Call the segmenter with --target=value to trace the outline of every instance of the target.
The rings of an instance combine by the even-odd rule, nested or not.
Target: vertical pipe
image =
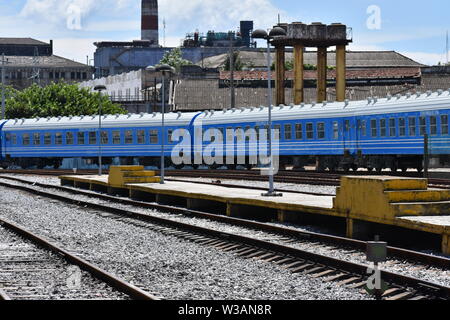
[[[164,71],[162,74],[162,123],[161,144],[161,182],[159,183],[164,184],[165,182],[165,154],[164,156],[165,150],[165,121],[165,80]]]
[[[317,56],[317,102],[321,103],[327,100],[326,92],[327,76],[327,47],[318,47]]]
[[[429,175],[428,173],[429,169],[429,138],[428,134],[425,134],[424,137],[424,178],[427,179],[428,179]]]
[[[294,48],[294,104],[299,104],[304,102],[304,45],[295,45]]]
[[[230,33],[230,63],[229,61],[230,69],[230,87],[231,109],[235,108],[236,107],[235,98],[234,76],[234,67],[235,69],[234,63],[235,65],[234,57],[233,40]]]
[[[283,46],[277,46],[276,49],[276,101],[276,105],[286,104],[285,103],[285,47]]]
[[[336,48],[336,99],[339,103],[345,101],[346,81],[346,45],[338,45]]]
[[[274,194],[274,187],[273,164],[272,141],[272,91],[271,64],[272,66],[271,60],[270,41],[268,38],[267,43],[267,51],[268,59],[267,63],[268,79],[268,107],[269,117],[268,121],[269,126],[268,131],[268,142],[270,166],[269,169],[269,191],[268,196]]]
[[[99,107],[99,160],[99,176],[102,176],[102,132],[101,134],[102,124],[101,120],[102,114],[102,103],[100,100]]]

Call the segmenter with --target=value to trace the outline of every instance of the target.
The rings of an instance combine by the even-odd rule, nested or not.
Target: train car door
[[[355,117],[348,117],[343,119],[343,138],[344,154],[354,155],[356,151],[357,145],[357,128],[356,121]]]

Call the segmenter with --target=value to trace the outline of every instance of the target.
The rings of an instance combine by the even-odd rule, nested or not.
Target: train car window
[[[378,135],[377,124],[377,120],[375,119],[371,119],[371,137],[377,137]]]
[[[409,125],[409,136],[416,136],[417,134],[416,123],[416,119],[415,117],[411,117],[408,119]]]
[[[150,143],[153,144],[158,144],[158,130],[150,130]]]
[[[273,136],[274,140],[279,140],[281,136],[281,125],[275,125],[273,129],[274,129],[274,131]]]
[[[350,121],[349,120],[345,120],[345,125],[344,123],[345,127],[345,131],[349,131],[350,129]]]
[[[6,133],[5,136],[6,142],[10,142],[11,140],[11,134],[10,133]]]
[[[120,131],[114,131],[112,132],[113,144],[116,145],[117,145],[121,144],[121,140]]]
[[[324,139],[325,137],[325,123],[324,123],[320,122],[322,123],[317,123],[317,133],[318,139]]]
[[[133,134],[132,130],[126,130],[125,133],[125,144],[133,144]]]
[[[30,135],[26,133],[22,135],[22,141],[24,142],[22,142],[24,146],[29,146],[30,144]]]
[[[12,136],[12,143],[13,145],[17,145],[17,136],[18,135],[14,134]]]
[[[303,138],[303,130],[302,125],[303,124],[299,123],[295,125],[295,129],[296,139],[298,140],[302,140]]]
[[[386,126],[387,124],[386,119],[380,119],[380,137],[386,137],[387,132],[387,128]]]
[[[441,115],[441,135],[447,135],[449,132],[449,126],[448,115]]]
[[[399,123],[399,136],[402,137],[406,136],[406,119],[404,118],[400,118],[398,119]]]
[[[360,135],[362,136],[366,136],[367,134],[367,127],[365,119],[364,121],[363,119],[360,123]]]
[[[430,119],[430,134],[434,136],[437,135],[437,117],[435,116],[431,116]]]
[[[73,145],[74,143],[74,136],[72,132],[66,132],[66,144],[69,145]]]
[[[173,131],[174,130],[170,129],[168,131],[168,142],[170,143],[174,142],[172,140]]]
[[[394,118],[390,118],[389,121],[389,136],[391,137],[395,137],[396,135],[396,120]]]
[[[89,133],[89,143],[90,145],[94,145],[97,144],[97,133],[94,131],[90,132]]]
[[[285,139],[288,140],[292,140],[292,125],[288,124],[284,126]]]
[[[44,145],[51,145],[51,134],[49,133],[45,133],[44,136]]]
[[[108,132],[106,131],[101,131],[101,144],[106,145],[110,142],[109,141]]]
[[[39,146],[41,142],[40,139],[40,134],[38,133],[34,133],[33,136],[33,143],[35,146]]]
[[[306,126],[306,138],[310,140],[313,139],[314,139],[314,137],[313,124],[311,123],[307,123]]]
[[[137,133],[137,143],[140,144],[145,144],[145,130],[138,130]]]
[[[78,132],[77,136],[78,144],[79,145],[84,145],[85,143],[85,136],[84,132]]]
[[[58,145],[62,145],[62,133],[56,133],[55,136],[55,144]]]
[[[426,130],[426,117],[420,117],[419,120],[419,132],[421,136],[423,136],[427,133]]]
[[[339,139],[339,126],[338,122],[333,122],[333,139]]]

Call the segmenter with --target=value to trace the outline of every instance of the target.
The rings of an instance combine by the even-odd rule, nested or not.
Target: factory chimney
[[[142,19],[141,36],[141,40],[147,40],[151,41],[154,46],[159,46],[158,23],[158,0],[142,0]]]

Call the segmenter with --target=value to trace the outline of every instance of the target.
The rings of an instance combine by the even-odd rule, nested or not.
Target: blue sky
[[[267,28],[276,23],[278,12],[283,22],[301,21],[308,23],[319,21],[324,23],[341,22],[353,28],[354,43],[350,46],[350,50],[395,50],[425,64],[433,64],[446,60],[445,39],[446,31],[450,29],[450,22],[446,16],[450,10],[450,2],[442,0],[419,1],[415,0],[398,0],[394,1],[382,0],[347,0],[343,1],[329,0],[316,1],[282,0],[160,0],[160,43],[164,42],[162,28],[162,17],[166,20],[166,36],[165,41],[168,46],[178,46],[185,33],[198,29],[202,32],[235,30],[241,20],[255,20],[256,27]],[[0,37],[31,37],[46,41],[54,39],[56,54],[86,63],[86,56],[92,58],[95,48],[92,43],[96,41],[114,40],[123,41],[140,38],[140,0],[0,0]],[[375,5],[380,15],[379,26],[373,10],[368,13],[368,8]]]

